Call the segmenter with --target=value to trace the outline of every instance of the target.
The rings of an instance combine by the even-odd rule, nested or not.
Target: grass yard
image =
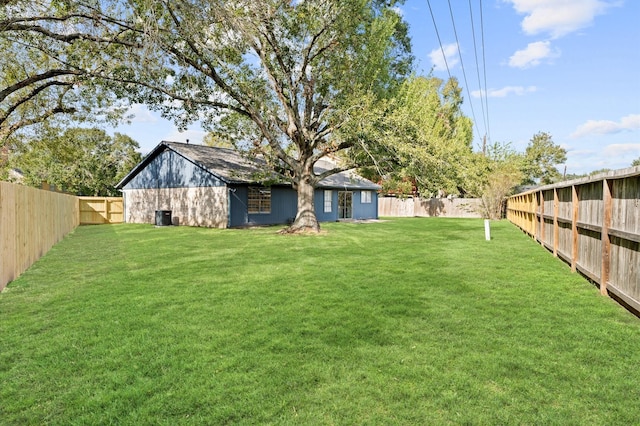
[[[0,294],[0,424],[337,424],[505,424],[640,425],[640,321],[608,298],[509,223],[492,223],[492,242],[484,241],[483,221],[474,219],[396,219],[372,224],[326,223],[322,236],[276,236],[276,228],[230,230],[124,225],[80,227]]]

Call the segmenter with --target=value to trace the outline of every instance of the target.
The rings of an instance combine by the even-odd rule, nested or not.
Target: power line
[[[481,108],[484,122],[485,132],[486,137],[488,125],[487,120],[487,114],[485,110],[485,105],[482,97],[487,95],[486,88],[483,92],[480,74],[480,67],[478,57],[478,52],[476,38],[476,34],[473,16],[473,10],[471,0],[468,0],[471,24],[473,42],[476,67],[476,71],[478,80]]]
[[[482,50],[483,72],[484,76],[485,96],[486,109],[487,119],[487,132],[490,140],[491,140],[490,123],[489,115],[488,98],[488,92],[487,79],[486,66],[485,51],[486,53],[484,37],[484,32],[483,13],[482,0],[479,0],[480,10],[481,37],[482,45]]]
[[[427,2],[433,23],[442,54],[449,77],[450,80],[452,78],[449,66],[446,57],[442,43],[437,26],[433,12],[432,8],[431,7],[430,0],[427,0]]]
[[[450,0],[448,0],[449,9],[453,27],[455,37],[462,70],[465,84],[465,88],[469,97],[469,102],[470,106],[475,127],[478,134],[479,139],[482,139],[480,133],[477,122],[469,89],[469,86],[463,61],[458,37],[453,13]]]

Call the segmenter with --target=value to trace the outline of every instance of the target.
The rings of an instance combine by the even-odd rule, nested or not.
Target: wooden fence
[[[379,216],[402,217],[433,217],[480,218],[479,208],[481,201],[480,199],[447,198],[412,198],[378,197],[378,210]]]
[[[11,281],[15,279],[68,233],[79,225],[92,224],[121,223],[123,219],[123,199],[119,197],[78,197],[53,191],[47,184],[44,190],[4,182],[0,182],[0,291]]]
[[[78,197],[79,203],[80,224],[110,224],[123,222],[123,197]]]
[[[543,187],[511,197],[507,205],[507,218],[559,257],[569,263],[573,271],[578,271],[599,285],[602,295],[612,295],[640,314],[640,166],[599,175],[592,178],[576,180]]]
[[[4,182],[0,182],[0,290],[23,272],[54,245],[79,224],[79,207],[77,197],[73,196]]]

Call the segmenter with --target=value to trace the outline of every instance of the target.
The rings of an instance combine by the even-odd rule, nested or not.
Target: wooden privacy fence
[[[23,272],[54,245],[79,224],[79,207],[77,197],[73,196],[4,182],[0,182],[0,290]]]
[[[80,224],[110,224],[123,222],[123,197],[78,197],[79,204]]]
[[[445,217],[468,218],[481,218],[480,212],[479,214],[481,199],[447,198],[414,198],[378,197],[378,212],[379,216],[401,217]]]
[[[559,257],[569,263],[573,271],[578,271],[599,284],[602,295],[611,294],[638,312],[640,311],[640,166],[583,179],[546,186],[510,197],[507,206],[507,218]]]
[[[123,200],[119,197],[81,197],[4,182],[0,182],[0,291],[11,281],[15,279],[68,233],[81,224],[94,224],[119,223],[123,221]]]

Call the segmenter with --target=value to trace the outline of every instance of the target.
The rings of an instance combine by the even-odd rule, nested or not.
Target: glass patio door
[[[353,193],[349,191],[338,191],[338,219],[352,219],[352,211]]]

